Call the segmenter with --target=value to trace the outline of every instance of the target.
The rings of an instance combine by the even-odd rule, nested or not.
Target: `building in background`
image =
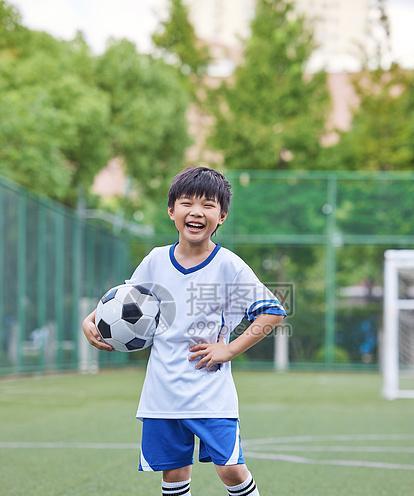
[[[314,25],[315,40],[319,47],[315,52],[310,62],[310,70],[324,69],[328,72],[343,72],[359,70],[360,52],[361,47],[366,47],[369,41],[370,20],[371,16],[370,0],[295,0],[298,11],[304,14]]]
[[[92,192],[104,198],[111,198],[115,196],[125,196],[128,191],[128,181],[122,162],[119,158],[113,158],[108,163],[95,177],[92,187]]]
[[[370,18],[370,0],[294,0],[298,13],[304,14],[313,24],[315,35],[315,39],[319,47],[315,52],[309,64],[309,71],[324,69],[330,72],[341,72],[354,71],[358,69],[360,57],[359,47],[367,47]],[[256,0],[184,0],[190,11],[190,15],[198,36],[217,52],[221,49],[231,54],[236,54],[241,51],[242,40],[247,38],[249,34],[249,25],[254,15]],[[221,67],[231,69],[232,65],[226,61],[216,60],[223,63]],[[163,0],[163,5],[167,8],[168,2]]]

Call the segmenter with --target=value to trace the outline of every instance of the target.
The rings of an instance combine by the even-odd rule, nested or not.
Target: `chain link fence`
[[[123,279],[130,270],[129,259],[129,241],[116,236],[101,226],[84,221],[76,212],[51,201],[34,196],[11,182],[1,179],[0,184],[0,226],[2,234],[0,240],[0,374],[25,373],[39,371],[77,369],[79,365],[80,335],[80,320],[96,306],[97,298],[112,285]],[[122,354],[99,354],[99,360],[104,365],[124,364],[128,359]]]
[[[243,171],[226,173],[232,184],[233,197],[230,215],[213,239],[238,254],[253,268],[261,280],[273,288],[289,308],[289,368],[360,369],[375,369],[380,365],[383,301],[383,262],[385,249],[414,248],[414,174],[382,172],[372,173],[345,172],[327,173]],[[159,207],[159,222],[154,222],[154,233],[145,236],[115,235],[100,225],[87,222],[75,212],[52,202],[35,197],[3,179],[0,183],[0,224],[2,236],[0,242],[0,369],[3,374],[51,370],[78,369],[80,362],[80,321],[96,304],[99,297],[110,287],[123,281],[153,246],[171,244],[178,238],[174,225],[165,222],[167,201]],[[234,364],[245,367],[274,367],[275,339],[267,338],[238,358]],[[99,366],[124,365],[147,358],[147,352],[129,354],[117,353],[98,353]]]
[[[414,174],[409,172],[317,172],[238,170],[225,173],[232,185],[233,196],[230,214],[216,236],[216,241],[236,252],[253,268],[261,280],[276,290],[279,296],[289,308],[289,367],[313,369],[376,369],[380,364],[380,347],[382,335],[384,250],[389,249],[414,248]],[[267,338],[247,351],[239,360],[247,367],[258,366],[273,367],[277,351],[275,347],[276,340]],[[173,225],[158,231],[152,245],[174,241],[177,235]],[[166,215],[164,206],[160,211],[160,218]],[[166,226],[160,221],[158,226]]]
[[[382,334],[384,251],[389,248],[412,248],[414,244],[414,174],[384,172],[362,173],[355,172],[317,173],[247,171],[238,171],[230,174],[234,195],[231,217],[222,232],[223,242],[228,244],[252,266],[263,280],[293,284],[293,306],[289,322],[292,332],[289,342],[289,355],[290,367],[355,368],[376,368],[380,363],[380,346]],[[270,359],[274,351],[266,340],[248,352],[251,358]]]

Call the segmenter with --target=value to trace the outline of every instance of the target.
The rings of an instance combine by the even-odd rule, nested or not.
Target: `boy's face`
[[[227,214],[221,212],[220,204],[215,200],[208,199],[204,197],[185,197],[183,196],[176,200],[173,209],[168,208],[168,213],[170,217],[174,222],[177,229],[183,238],[191,242],[201,242],[205,240],[209,240],[211,236],[218,226],[222,224],[227,216]]]

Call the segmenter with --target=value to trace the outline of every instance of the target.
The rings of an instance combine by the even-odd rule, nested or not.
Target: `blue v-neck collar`
[[[170,258],[171,262],[175,268],[179,271],[184,274],[188,274],[199,270],[209,264],[213,259],[221,247],[221,245],[217,243],[214,249],[204,261],[197,265],[192,267],[188,268],[183,267],[176,259],[174,254],[175,248],[178,244],[178,240],[177,242],[170,246],[169,253]]]

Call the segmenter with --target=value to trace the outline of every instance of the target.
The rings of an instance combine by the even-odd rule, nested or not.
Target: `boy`
[[[163,471],[162,496],[190,496],[191,466],[193,462],[194,435],[200,438],[199,461],[204,462],[212,461],[230,496],[260,496],[254,480],[244,462],[239,432],[238,398],[231,373],[230,361],[265,337],[287,314],[278,300],[259,280],[247,264],[231,251],[213,242],[211,237],[227,217],[231,195],[230,185],[221,173],[206,167],[192,167],[175,176],[169,191],[168,213],[179,234],[179,241],[172,245],[154,248],[142,261],[128,282],[135,282],[145,286],[145,281],[152,281],[173,295],[176,311],[173,322],[164,330],[155,334],[137,414],[143,425],[139,471]],[[103,343],[94,324],[94,311],[83,322],[83,330],[90,343],[99,349],[111,350],[110,346]],[[246,316],[252,323],[243,334],[230,342],[230,333],[239,323]]]

